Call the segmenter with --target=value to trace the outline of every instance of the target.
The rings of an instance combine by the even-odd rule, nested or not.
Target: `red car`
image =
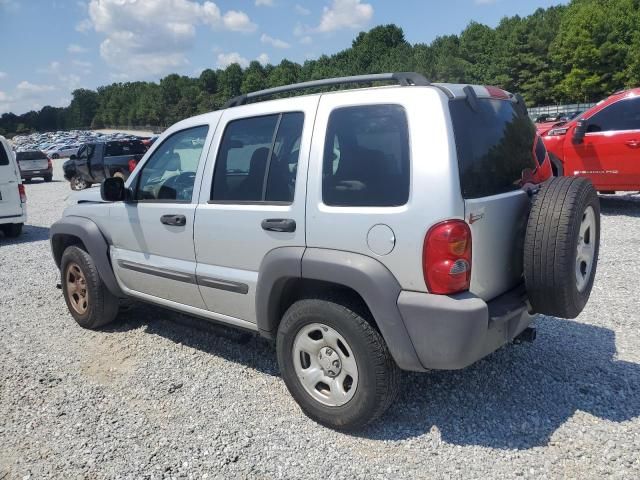
[[[640,191],[640,87],[616,93],[567,123],[554,127],[542,135],[556,175],[575,176],[583,176],[589,178],[599,192],[632,191]]]

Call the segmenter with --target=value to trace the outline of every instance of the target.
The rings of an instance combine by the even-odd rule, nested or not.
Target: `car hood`
[[[102,200],[99,186],[96,186],[88,188],[87,189],[71,193],[67,198],[67,204],[72,205],[76,204],[89,203],[107,203]]]

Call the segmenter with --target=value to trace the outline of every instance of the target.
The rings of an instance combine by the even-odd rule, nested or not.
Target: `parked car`
[[[88,187],[95,183],[100,183],[106,178],[118,176],[126,180],[147,150],[146,146],[139,140],[117,140],[108,142],[87,143],[80,148],[77,155],[72,155],[71,159],[73,166],[69,163],[65,162],[66,167],[62,166],[66,177],[70,182],[71,189],[80,190]]]
[[[42,178],[47,182],[51,182],[53,177],[53,166],[51,161],[43,151],[21,151],[16,153],[17,162],[19,166],[22,179],[26,182],[30,182],[34,178],[38,177]]]
[[[0,136],[0,230],[8,237],[16,237],[20,235],[27,217],[26,204],[26,195],[24,187],[21,181],[20,171],[12,149],[4,137]]]
[[[76,155],[81,145],[56,145],[46,150],[48,156],[53,159],[68,157],[72,155]]]
[[[546,132],[543,137],[546,147],[549,152],[556,175],[577,176],[589,178],[599,192],[632,191],[640,191],[640,87],[616,93],[567,123],[553,128]]]
[[[555,117],[551,120],[542,122],[536,124],[536,128],[539,135],[543,135],[553,128],[556,127],[562,126],[582,113],[582,111],[571,111],[559,115]]]
[[[577,178],[552,178],[550,161],[521,98],[494,87],[430,83],[415,73],[396,73],[316,81],[247,94],[230,101],[225,109],[181,121],[164,132],[127,180],[110,177],[67,209],[50,230],[53,256],[60,270],[63,294],[71,315],[82,327],[94,329],[113,321],[118,312],[118,299],[134,298],[255,332],[274,341],[281,374],[290,392],[309,418],[338,429],[357,429],[381,415],[393,403],[399,388],[399,370],[461,369],[511,341],[533,340],[535,331],[529,327],[537,312],[571,319],[579,314],[588,300],[596,271],[600,221],[598,197],[588,180]],[[398,82],[400,86],[354,89],[265,101],[268,95],[325,86],[379,81]]]

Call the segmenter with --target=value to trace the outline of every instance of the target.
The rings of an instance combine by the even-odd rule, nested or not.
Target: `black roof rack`
[[[335,85],[369,83],[376,81],[381,81],[396,82],[402,86],[427,86],[431,84],[425,77],[420,74],[412,72],[400,72],[398,73],[391,73],[373,74],[353,76],[332,78],[305,82],[271,88],[242,95],[233,98],[226,103],[223,108],[228,108],[243,105],[255,99],[298,90],[323,87]]]

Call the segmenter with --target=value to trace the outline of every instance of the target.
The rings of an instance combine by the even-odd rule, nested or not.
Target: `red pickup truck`
[[[546,132],[540,132],[549,154],[555,174],[561,176],[583,176],[590,179],[598,191],[608,193],[618,191],[640,191],[640,88],[617,92],[572,120],[565,123],[556,124]]]

